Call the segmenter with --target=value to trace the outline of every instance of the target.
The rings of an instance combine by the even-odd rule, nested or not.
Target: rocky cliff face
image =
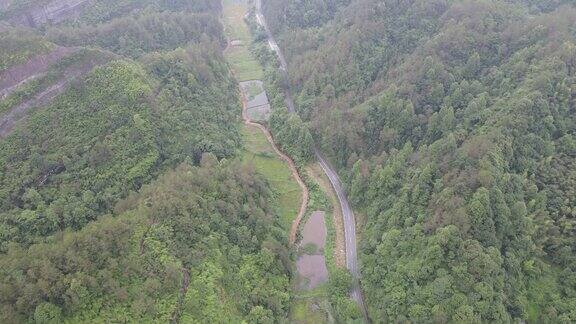
[[[77,50],[77,48],[57,47],[49,53],[35,56],[24,63],[10,68],[4,71],[0,72],[0,99],[2,99],[9,94],[19,86],[46,73],[50,65],[57,63],[65,57],[69,56]]]
[[[82,9],[92,0],[55,0],[44,5],[38,6],[34,6],[14,17],[8,17],[8,21],[14,24],[30,26],[31,27],[36,27],[48,23],[57,23],[69,18],[76,16],[81,13]],[[0,0],[0,7],[9,5],[10,0]]]

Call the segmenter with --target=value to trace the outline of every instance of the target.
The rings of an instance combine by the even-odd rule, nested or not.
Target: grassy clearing
[[[272,147],[260,130],[254,127],[245,126],[242,131],[243,138],[245,142],[245,148],[242,154],[242,159],[244,163],[251,163],[257,171],[267,179],[274,191],[278,194],[279,210],[282,225],[289,231],[291,225],[297,214],[301,203],[301,193],[300,188],[291,173],[287,163],[279,158],[274,151]]]
[[[289,317],[291,323],[308,323],[312,324],[333,322],[331,314],[331,307],[327,299],[327,285],[322,285],[310,291],[302,291],[297,294],[291,308]]]
[[[227,35],[230,39],[239,40],[246,44],[250,44],[252,37],[250,31],[247,25],[244,20],[244,16],[247,11],[247,0],[223,0],[223,13],[224,23]]]
[[[249,50],[246,46],[242,45],[240,46],[233,46],[228,49],[225,55],[226,55],[227,60],[230,64],[235,76],[238,81],[242,81],[255,80],[263,78],[263,72],[259,64],[251,55]]]
[[[252,40],[249,29],[244,19],[247,9],[247,5],[245,0],[224,0],[223,20],[226,34],[229,40],[239,40],[241,44],[230,47],[226,52],[226,57],[231,66],[238,81],[243,81],[261,79],[263,76],[263,70],[251,53],[248,47]]]
[[[312,324],[321,323],[327,323],[327,316],[321,312],[312,308],[314,304],[313,304],[309,298],[305,300],[299,300],[295,301],[293,306],[291,310],[290,317],[292,323],[308,323]],[[324,304],[324,299],[319,299],[315,301],[316,305],[320,305]]]
[[[335,240],[336,232],[334,224],[332,217],[332,213],[327,212],[325,218],[325,222],[327,231],[326,244],[324,250],[325,261],[329,274],[334,272],[337,268],[335,259],[334,254]]]
[[[260,130],[256,128],[245,126],[242,131],[245,144],[245,148],[242,154],[242,160],[246,163],[251,163],[259,173],[263,175],[269,182],[273,189],[278,195],[278,206],[282,224],[288,231],[298,212],[301,201],[301,193],[300,188],[292,176],[288,165],[277,156],[272,147]],[[259,63],[252,55],[248,47],[252,40],[249,29],[243,18],[247,10],[247,0],[224,0],[223,20],[226,34],[229,40],[239,40],[241,44],[229,47],[225,54],[227,60],[234,72],[235,77],[239,81],[257,80],[263,78],[263,71]]]
[[[299,185],[294,179],[286,162],[279,158],[270,144],[260,130],[254,127],[244,126],[242,132],[244,143],[244,150],[242,154],[242,162],[250,164],[267,179],[273,190],[277,193],[278,207],[282,226],[289,232],[292,223],[297,215],[302,199]],[[224,0],[224,23],[227,36],[230,40],[239,40],[241,44],[229,47],[225,54],[238,82],[261,79],[264,75],[261,67],[251,54],[248,47],[251,41],[251,34],[243,18],[247,8],[246,0]],[[291,323],[326,323],[330,314],[325,285],[310,291],[298,291],[295,296],[295,300],[291,307],[290,318]],[[253,86],[247,90],[249,96],[254,96],[261,92]]]

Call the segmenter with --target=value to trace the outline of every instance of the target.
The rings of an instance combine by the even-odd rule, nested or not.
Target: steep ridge
[[[194,9],[216,4],[211,0],[161,1],[122,0],[115,3],[151,4],[146,12],[133,15],[158,21],[160,26],[149,33],[178,43],[173,47],[146,47],[136,35],[101,33],[80,46],[91,46],[53,63],[37,77],[25,73],[7,82],[18,87],[0,102],[0,113],[9,113],[17,105],[25,117],[0,143],[0,310],[0,323],[47,322],[159,322],[238,323],[279,322],[286,318],[291,304],[291,273],[287,229],[281,221],[278,208],[281,202],[268,181],[242,160],[241,144],[243,127],[240,122],[237,86],[221,53],[221,25],[207,31],[191,26],[201,37],[181,35],[174,39],[165,24],[178,25],[178,21],[166,18],[166,10],[191,17]],[[40,52],[17,31],[13,34],[18,41],[2,43],[0,70],[4,71],[56,48],[51,46]],[[74,79],[76,69],[88,61],[77,56],[84,50],[100,54],[104,38],[117,45],[110,61]],[[92,24],[95,29],[109,31],[105,22],[112,15],[129,21],[131,17],[105,5],[114,1],[96,1],[103,12],[102,19],[82,15],[78,22]],[[29,31],[46,41],[45,31],[63,30],[71,25],[54,25]],[[39,5],[51,0],[16,0],[11,3]],[[288,189],[300,195],[296,183]],[[281,176],[287,180],[290,174],[286,167]],[[257,129],[259,143],[267,143]],[[23,106],[19,105],[38,94],[42,94]],[[0,12],[0,19],[11,17]],[[219,21],[216,10],[212,20]],[[297,195],[293,205],[300,205]]]
[[[57,23],[81,13],[82,8],[88,4],[91,0],[54,0],[42,5],[34,6],[23,12],[10,18],[9,21],[14,24],[35,27],[48,23]]]
[[[51,101],[66,90],[72,83],[88,73],[96,66],[103,63],[103,61],[97,60],[92,60],[78,66],[72,66],[64,71],[65,78],[61,78],[47,88],[37,94],[29,100],[27,100],[14,107],[4,115],[0,117],[0,138],[7,136],[13,130],[17,123],[25,118],[29,110],[38,107],[44,107]]]
[[[49,66],[57,62],[63,58],[70,55],[76,51],[76,48],[71,48],[58,46],[50,52],[46,54],[40,54],[19,65],[11,67],[4,71],[0,72],[0,100],[12,92],[19,86],[27,82],[37,78],[43,74],[48,70]]]
[[[0,109],[0,139],[9,135],[18,123],[27,117],[31,109],[44,108],[59,95],[65,92],[73,83],[78,81],[95,67],[106,63],[118,57],[113,54],[105,51],[84,49],[76,47],[71,48],[56,46],[51,52],[34,56],[24,63],[10,68],[0,73],[0,99],[5,99]]]

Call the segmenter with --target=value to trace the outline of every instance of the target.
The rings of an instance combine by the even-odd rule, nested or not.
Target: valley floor
[[[343,233],[341,223],[337,221],[338,215],[333,213],[334,195],[327,179],[323,179],[318,165],[313,164],[306,167],[305,181],[301,176],[293,161],[278,149],[265,125],[267,118],[255,118],[247,109],[253,97],[261,96],[252,94],[247,84],[260,81],[263,76],[262,68],[250,51],[248,47],[252,40],[248,27],[244,20],[248,4],[243,0],[225,0],[223,18],[229,43],[225,51],[225,56],[230,65],[235,77],[239,83],[244,108],[243,115],[245,122],[242,132],[244,143],[242,158],[245,163],[253,166],[255,170],[266,178],[278,196],[278,205],[281,222],[288,233],[290,242],[293,246],[298,241],[299,233],[303,231],[304,224],[313,213],[324,216],[325,226],[319,229],[327,233],[325,246],[315,248],[314,257],[319,257],[325,266],[318,268],[318,273],[314,273],[315,269],[307,269],[312,272],[309,278],[298,273],[294,285],[294,299],[289,316],[292,322],[305,323],[333,322],[327,290],[327,279],[326,275],[345,264],[343,244]],[[312,277],[316,278],[320,271],[324,272],[319,283],[313,287],[298,287],[300,283],[309,281]],[[296,248],[301,259],[306,252],[305,244],[297,244]],[[311,202],[312,206],[308,206],[309,196],[314,200],[320,200],[325,203]],[[313,184],[315,192],[309,192],[309,184]],[[315,211],[317,207],[324,211]]]

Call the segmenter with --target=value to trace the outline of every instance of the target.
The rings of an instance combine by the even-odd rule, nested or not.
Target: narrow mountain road
[[[291,91],[289,85],[289,80],[287,70],[287,63],[283,54],[276,42],[274,37],[266,22],[261,10],[261,0],[256,0],[256,17],[257,21],[260,25],[264,27],[267,34],[268,39],[268,43],[270,47],[276,54],[280,63],[280,70],[284,79],[284,85],[285,99],[287,106],[290,113],[296,113],[295,106],[293,100]]]
[[[331,166],[325,160],[317,148],[314,147],[315,155],[322,169],[330,181],[337,195],[341,208],[344,226],[346,265],[353,278],[353,285],[351,293],[352,298],[357,302],[361,310],[366,321],[368,321],[368,317],[359,282],[360,272],[358,268],[355,223],[355,218],[353,212],[350,207],[345,193],[342,187],[341,182],[337,174]]]
[[[342,212],[344,225],[346,257],[346,265],[353,278],[353,287],[351,292],[351,296],[358,304],[364,317],[365,322],[369,322],[369,320],[359,283],[360,275],[358,264],[356,236],[354,215],[351,209],[346,195],[342,187],[341,182],[337,174],[331,166],[326,162],[319,150],[315,147],[315,155],[324,172],[329,179],[337,195]],[[262,13],[262,0],[256,0],[256,17],[257,21],[266,31],[270,48],[277,54],[280,65],[280,70],[285,80],[285,84],[284,88],[287,106],[290,113],[296,113],[296,112],[289,85],[286,60],[275,39]]]

